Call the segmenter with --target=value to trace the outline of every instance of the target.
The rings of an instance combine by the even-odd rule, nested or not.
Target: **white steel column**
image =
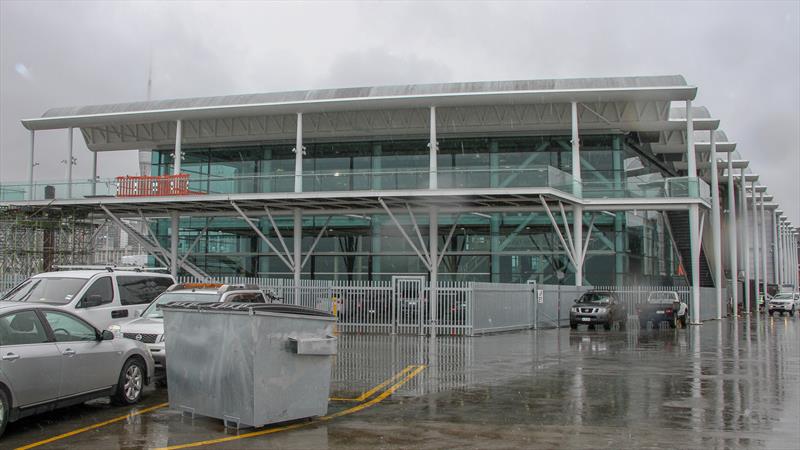
[[[575,276],[575,286],[582,286],[583,278],[583,267],[584,263],[583,244],[583,207],[579,205],[573,205],[573,232],[575,259],[575,267],[576,271]],[[564,227],[568,226],[566,223]]]
[[[747,218],[747,185],[745,182],[745,177],[744,168],[742,168],[740,173],[742,177],[740,185],[739,208],[742,212],[742,227],[744,227],[742,234],[742,250],[744,254],[742,258],[742,264],[744,267],[744,311],[750,311],[750,225]]]
[[[73,129],[71,126],[68,130],[68,147],[67,170],[67,199],[72,198],[72,168],[74,159],[73,152]]]
[[[760,228],[761,234],[761,245],[762,253],[766,255],[766,250],[767,246],[766,241],[766,220],[764,204],[764,189],[759,193],[760,197],[760,216],[761,224]],[[766,265],[766,258],[761,258],[762,268],[761,272],[765,274],[767,266]],[[762,292],[766,295],[767,291],[767,284],[766,277],[763,277],[763,288]]]
[[[785,280],[786,264],[786,253],[785,248],[783,244],[783,238],[784,228],[783,221],[782,217],[779,217],[778,228],[778,245],[780,253],[780,267],[778,280],[777,285],[782,285]]]
[[[429,189],[438,189],[438,163],[437,159],[438,155],[438,147],[436,123],[436,106],[430,106],[430,120],[429,161]]]
[[[97,179],[97,168],[98,156],[96,151],[93,151],[92,162],[92,174],[91,193],[93,196],[96,195]]]
[[[776,208],[772,214],[773,226],[771,230],[772,240],[771,246],[773,250],[773,281],[775,284],[779,284],[779,272],[781,265],[781,255],[778,243],[778,227],[780,214]]]
[[[436,337],[436,331],[438,304],[438,268],[439,264],[438,247],[438,207],[433,205],[430,209],[429,228],[429,252],[431,264],[430,274],[429,297],[430,337]]]
[[[692,318],[691,317],[692,324],[701,324],[700,317],[700,266],[699,262],[700,256],[700,236],[699,213],[699,206],[697,203],[689,205],[690,239],[692,278],[691,282],[692,292],[692,300],[691,304]]]
[[[294,305],[300,305],[300,287],[302,263],[301,264],[302,248],[302,214],[300,208],[295,208],[293,211],[293,270],[294,292]]]
[[[727,168],[728,180],[727,184],[728,210],[728,232],[731,284],[731,300],[734,305],[738,305],[738,270],[737,247],[737,224],[733,175],[732,152],[728,152]],[[736,314],[736,309],[734,308],[732,313]]]
[[[34,183],[33,179],[34,175],[34,167],[35,163],[34,159],[35,139],[35,131],[30,129],[30,139],[29,156],[28,179],[28,200],[34,200],[34,196],[33,187]]]
[[[173,277],[177,277],[178,273],[178,261],[179,217],[177,212],[172,212],[171,215],[170,249],[170,272]]]
[[[692,100],[686,100],[686,118],[687,122],[686,127],[687,162],[687,176],[696,179],[697,175],[696,156],[694,142],[693,115],[692,106]],[[699,195],[699,183],[696,188],[697,191],[696,195]],[[693,181],[697,184],[697,179]]]
[[[722,318],[722,268],[720,208],[718,171],[715,135],[714,130],[710,130],[710,153],[709,158],[711,182],[712,204],[712,209],[711,213],[712,217],[711,223],[713,239],[712,240],[714,258],[714,264],[713,268],[715,283],[715,291],[718,321]]]
[[[751,197],[753,224],[753,238],[752,242],[753,250],[754,284],[754,291],[757,303],[760,296],[760,281],[761,275],[759,261],[762,256],[759,251],[760,236],[758,231],[759,227],[757,217],[757,213],[755,189],[755,180],[751,182],[752,199]],[[745,226],[743,247],[745,250],[745,270],[746,280],[745,284],[746,288],[746,296],[748,296],[749,280],[749,246],[748,219],[746,212],[747,206],[744,168],[741,172],[742,178],[742,192],[744,192],[743,221]]]
[[[699,205],[695,203],[689,206],[689,223],[690,245],[692,276],[691,284],[692,294],[691,308],[692,314],[692,324],[700,324],[700,266],[699,262],[700,254],[700,242]],[[689,183],[698,183],[697,176],[696,156],[694,142],[694,136],[692,106],[691,100],[686,100],[686,133],[687,175],[690,179]],[[699,196],[699,184],[696,184],[695,190],[690,190],[693,196]]]
[[[582,196],[582,179],[581,168],[578,105],[574,100],[571,104],[571,141],[572,173],[574,190],[573,194],[579,197]],[[583,207],[577,204],[573,206],[573,246],[575,253],[575,286],[582,286],[583,278],[583,269],[584,259],[582,254],[583,244]],[[565,227],[569,226],[565,223]]]
[[[582,182],[580,158],[580,143],[577,102],[573,101],[571,104],[571,146],[572,162],[573,194],[579,197],[582,197]]]
[[[175,146],[173,154],[173,175],[178,175],[181,173],[182,151],[181,144],[182,146],[182,120],[178,119],[176,122]]]
[[[784,279],[783,284],[787,284],[790,282],[789,277],[789,271],[790,265],[789,254],[788,235],[789,229],[788,220],[784,224],[783,242],[784,242],[783,248],[785,249],[786,259],[784,274]]]
[[[298,112],[297,115],[295,152],[295,183],[294,192],[303,192],[303,157],[304,153],[303,140],[303,118],[302,113]]]

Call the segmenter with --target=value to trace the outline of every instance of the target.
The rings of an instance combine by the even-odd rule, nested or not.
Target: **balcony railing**
[[[575,182],[570,174],[549,165],[524,168],[503,167],[494,169],[484,168],[440,169],[437,173],[438,189],[462,189],[549,188],[587,199],[612,198],[708,198],[710,191],[708,184],[698,178],[680,177],[657,179],[650,177],[638,177],[621,180]],[[291,173],[222,177],[185,173],[177,176],[119,177],[115,179],[79,180],[70,185],[63,181],[39,181],[33,184],[33,201],[51,198],[45,194],[48,189],[54,199],[79,199],[97,197],[151,197],[193,195],[215,195],[261,193],[286,193],[295,191],[295,175]],[[302,177],[303,192],[374,191],[429,189],[430,173],[427,169],[406,169],[402,170],[369,170],[305,172]],[[18,201],[31,199],[28,194],[31,188],[27,183],[0,184],[0,201]]]

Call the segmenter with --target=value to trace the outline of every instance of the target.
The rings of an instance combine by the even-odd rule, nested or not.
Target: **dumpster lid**
[[[264,312],[325,317],[333,318],[333,315],[324,311],[302,306],[287,304],[239,303],[215,302],[169,302],[159,306],[163,309],[176,310],[211,311]]]

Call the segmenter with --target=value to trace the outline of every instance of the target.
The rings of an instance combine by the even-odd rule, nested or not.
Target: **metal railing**
[[[294,193],[295,174],[283,173],[221,177],[187,172],[177,175],[151,176],[121,176],[114,179],[80,180],[70,184],[63,181],[37,181],[32,187],[22,182],[0,185],[0,200],[11,201],[45,199],[45,187],[53,187],[55,199],[76,199],[100,196],[135,197],[174,196],[194,194]],[[593,181],[575,182],[570,174],[551,166],[536,166],[523,168],[513,167],[483,168],[444,168],[437,171],[438,189],[503,188],[549,188],[585,198],[709,198],[710,192],[709,185],[699,178],[679,177],[666,178],[641,176],[618,181]],[[307,171],[302,174],[302,188],[304,192],[324,192],[428,189],[430,172],[426,169],[320,171]]]

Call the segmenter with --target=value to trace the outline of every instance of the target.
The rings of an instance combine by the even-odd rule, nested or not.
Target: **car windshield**
[[[141,315],[144,318],[159,319],[163,318],[163,312],[159,306],[170,302],[202,302],[217,301],[219,298],[219,294],[213,293],[183,292],[167,292],[155,299]]]
[[[585,293],[576,303],[610,303],[611,299],[611,295],[606,293]]]
[[[86,283],[88,279],[82,278],[50,277],[36,277],[34,278],[29,278],[6,294],[1,301],[32,302],[54,304],[68,304]]]
[[[793,298],[794,297],[790,294],[779,294],[772,298],[775,299],[781,299],[792,300]]]
[[[664,292],[666,293],[651,293],[648,298],[648,303],[657,303],[674,302],[678,301],[677,296],[672,293]]]

